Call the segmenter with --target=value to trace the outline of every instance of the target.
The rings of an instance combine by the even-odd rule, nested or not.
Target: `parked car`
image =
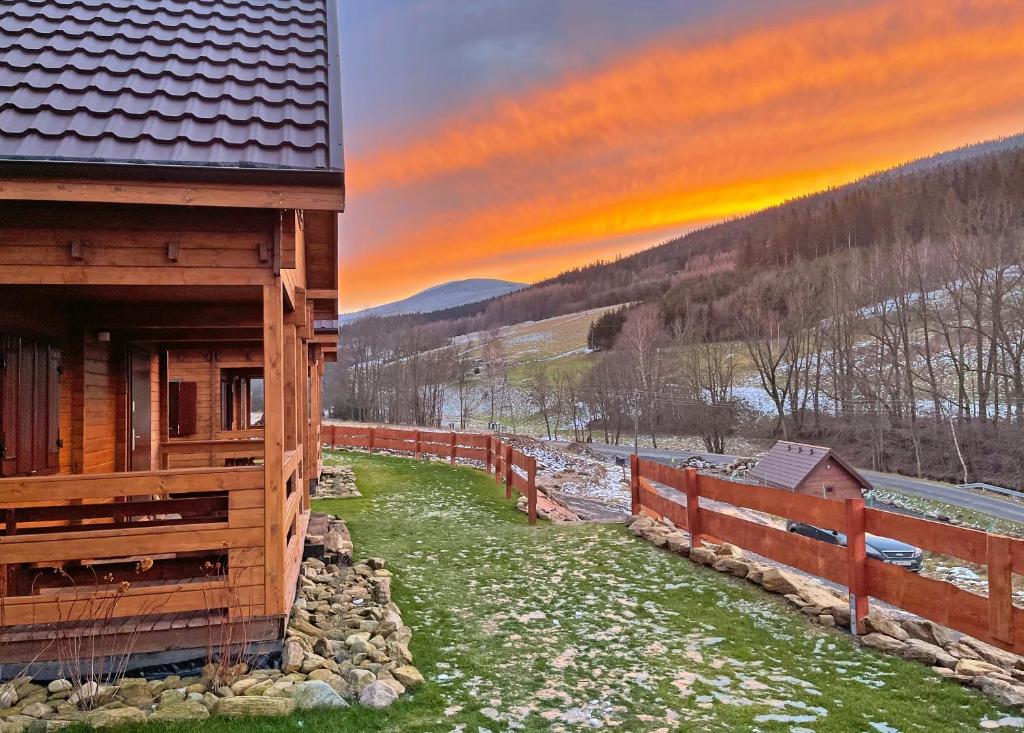
[[[866,553],[868,557],[887,563],[904,567],[913,572],[919,572],[922,568],[923,554],[921,549],[893,539],[867,534],[865,539]],[[834,530],[824,529],[808,524],[792,521],[788,521],[786,530],[813,539],[844,547],[848,544],[846,534]]]

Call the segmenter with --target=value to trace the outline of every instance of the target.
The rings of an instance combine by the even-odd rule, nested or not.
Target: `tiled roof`
[[[796,443],[785,441],[778,441],[769,452],[762,456],[748,474],[749,477],[779,488],[796,489],[822,461],[830,457],[857,479],[864,488],[871,488],[871,484],[863,479],[857,471],[827,447]]]
[[[337,0],[0,0],[0,160],[124,163],[201,167],[291,169],[338,172],[342,169],[341,142],[340,77],[337,60]]]

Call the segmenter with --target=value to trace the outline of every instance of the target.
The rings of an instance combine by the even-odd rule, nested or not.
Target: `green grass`
[[[339,513],[348,520],[358,556],[383,556],[394,573],[394,597],[414,633],[411,648],[428,684],[385,712],[300,713],[285,719],[233,722],[217,720],[161,728],[170,731],[236,732],[289,731],[549,731],[589,729],[592,721],[624,731],[671,730],[870,731],[874,722],[902,731],[977,730],[981,719],[1002,715],[989,700],[937,677],[924,667],[862,650],[841,634],[820,629],[752,585],[722,576],[629,536],[621,525],[528,525],[490,478],[472,469],[388,457],[338,453],[327,460],[352,462],[363,498],[320,502],[314,508]]]

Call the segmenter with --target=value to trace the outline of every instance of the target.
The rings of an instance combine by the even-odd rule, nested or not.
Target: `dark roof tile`
[[[336,65],[337,0],[0,0],[0,160],[75,161],[190,166],[293,168],[309,171],[340,172],[343,167],[340,142],[340,90]]]

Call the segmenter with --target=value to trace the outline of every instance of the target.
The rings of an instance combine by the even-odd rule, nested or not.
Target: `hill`
[[[442,310],[496,298],[523,289],[527,284],[497,279],[476,278],[448,282],[428,288],[407,298],[367,309],[340,315],[340,323],[349,323],[368,316],[388,316],[423,313]]]
[[[951,211],[998,199],[1018,202],[1024,199],[1024,134],[945,151],[874,174],[857,181],[693,231],[627,257],[584,265],[517,291],[491,299],[403,318],[391,325],[396,328],[434,324],[449,337],[621,303],[660,301],[667,319],[679,316],[687,301],[717,298],[745,279],[738,271],[755,272],[786,267],[796,261],[808,262],[842,250],[864,250],[906,240],[942,239]]]

